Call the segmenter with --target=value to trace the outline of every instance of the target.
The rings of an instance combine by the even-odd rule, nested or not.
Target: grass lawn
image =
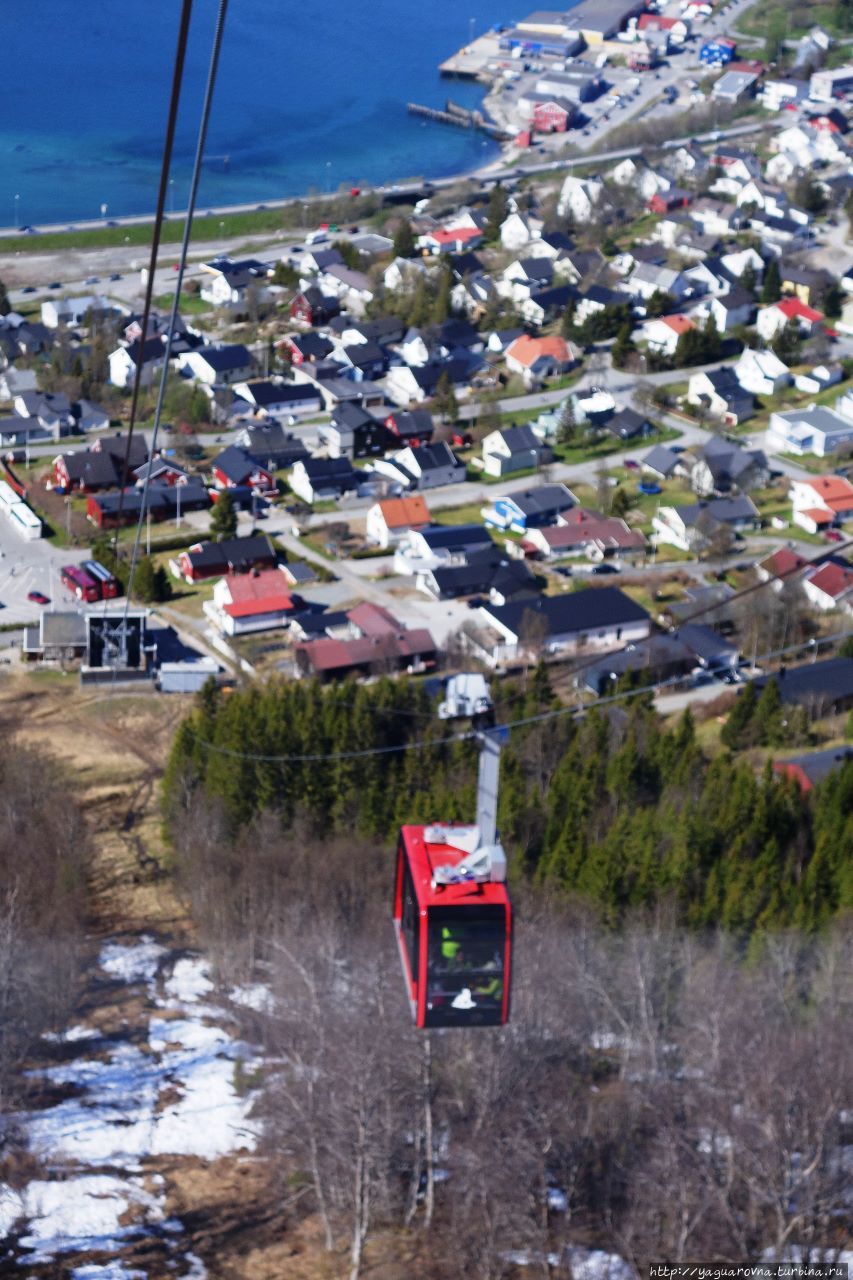
[[[179,309],[181,313],[197,315],[209,313],[213,311],[212,305],[197,294],[190,294],[183,292],[180,298]],[[169,310],[173,303],[174,293],[164,293],[154,298],[154,305],[165,311]]]
[[[482,524],[481,510],[487,505],[484,501],[479,501],[452,508],[443,509],[435,513],[434,518],[435,523],[447,526],[457,526],[469,524]]]

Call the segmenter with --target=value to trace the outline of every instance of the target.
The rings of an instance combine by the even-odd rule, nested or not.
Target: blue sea
[[[483,97],[479,84],[439,79],[437,63],[492,25],[520,18],[527,9],[508,0],[393,0],[371,0],[370,4],[331,0],[313,6],[280,0],[231,0],[198,208],[419,176],[434,177],[470,168],[496,155],[496,146],[475,133],[422,122],[405,113],[409,99],[441,107],[447,95],[471,107]],[[135,5],[109,0],[40,0],[37,5],[21,5],[4,20],[4,71],[0,87],[0,225],[31,224],[98,217],[104,204],[111,216],[150,212],[154,206],[180,7],[177,0],[148,0]],[[175,211],[184,208],[217,6],[215,0],[196,0],[169,204]]]

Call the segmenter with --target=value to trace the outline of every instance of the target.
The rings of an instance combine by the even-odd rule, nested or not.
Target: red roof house
[[[223,635],[237,635],[285,626],[290,616],[304,606],[301,598],[291,593],[280,567],[256,569],[248,573],[228,573],[214,586],[213,599],[204,603],[203,607],[207,615]]]

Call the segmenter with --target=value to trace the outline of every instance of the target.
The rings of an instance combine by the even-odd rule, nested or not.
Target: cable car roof
[[[402,829],[406,852],[418,903],[422,910],[432,906],[449,906],[469,903],[506,905],[509,901],[506,884],[498,882],[478,882],[471,880],[455,884],[434,884],[435,871],[440,867],[459,864],[476,845],[476,841],[468,833],[475,833],[478,828],[462,825],[453,829],[459,832],[460,843],[464,840],[468,847],[459,847],[446,841],[430,840],[426,837],[451,828],[426,825],[404,825]]]

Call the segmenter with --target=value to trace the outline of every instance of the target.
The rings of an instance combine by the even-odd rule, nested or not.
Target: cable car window
[[[427,1004],[427,1022],[433,1025],[499,1024],[504,994],[504,966],[506,943],[506,916],[502,906],[467,907],[463,908],[431,908],[429,914]]]
[[[418,936],[419,914],[411,873],[407,859],[402,857],[402,910],[400,928],[407,954],[412,982],[417,984],[419,972],[419,941]]]

